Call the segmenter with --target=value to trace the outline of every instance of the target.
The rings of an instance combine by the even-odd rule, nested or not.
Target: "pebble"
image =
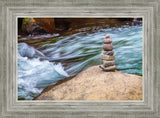
[[[104,36],[106,37],[104,38],[109,38],[111,36],[108,34]]]
[[[100,58],[103,60],[110,61],[110,60],[114,60],[115,58],[115,56],[112,56],[101,54]]]
[[[113,45],[111,44],[104,44],[103,47],[104,50],[107,51],[112,51],[113,49]]]
[[[102,65],[98,66],[105,71],[112,71],[116,70],[116,66],[115,65],[113,66],[105,67]]]
[[[110,61],[102,60],[103,65],[104,67],[113,66],[115,65],[115,61]]]
[[[110,55],[110,56],[114,55],[114,51],[104,51],[103,49],[102,53],[106,55]]]
[[[103,41],[104,44],[108,44],[112,43],[112,40],[109,38],[105,38]]]

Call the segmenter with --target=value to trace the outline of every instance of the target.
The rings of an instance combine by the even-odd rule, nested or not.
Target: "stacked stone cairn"
[[[103,46],[103,50],[101,54],[100,58],[102,61],[102,65],[100,65],[100,68],[104,71],[115,71],[116,70],[115,61],[114,62],[115,58],[113,50],[113,45],[111,44],[112,42],[112,40],[111,40],[109,35],[108,34],[104,37],[106,38],[103,40],[104,45]]]

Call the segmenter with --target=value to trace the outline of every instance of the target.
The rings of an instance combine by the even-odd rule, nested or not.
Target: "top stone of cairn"
[[[107,34],[106,33],[105,38],[109,38],[110,36],[111,35]]]
[[[111,44],[112,42],[111,38],[110,40],[110,35],[108,33],[106,36],[105,34],[105,39],[103,41],[104,44]]]

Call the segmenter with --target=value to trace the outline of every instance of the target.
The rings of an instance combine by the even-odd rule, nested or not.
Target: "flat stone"
[[[104,67],[113,66],[115,65],[115,61],[110,61],[102,60],[102,63]]]
[[[106,55],[110,55],[110,56],[114,55],[114,51],[104,51],[103,49],[102,53]]]
[[[109,38],[105,38],[103,41],[104,44],[108,44],[112,43],[112,40]]]
[[[115,65],[113,66],[105,67],[102,65],[98,66],[104,71],[112,71],[116,70],[116,66]]]
[[[100,55],[100,59],[108,61],[114,60],[115,58],[115,56],[111,56],[102,54]]]
[[[111,36],[108,34],[104,36],[106,37],[104,38],[109,38]]]
[[[104,50],[107,51],[112,51],[113,49],[113,45],[111,44],[104,44],[103,47]]]

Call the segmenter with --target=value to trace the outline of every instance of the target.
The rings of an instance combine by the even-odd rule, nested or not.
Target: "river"
[[[95,30],[77,32],[77,33],[65,35],[61,35],[53,38],[42,40],[38,40],[34,39],[28,43],[26,41],[18,43],[18,99],[21,100],[25,99],[30,100],[37,96],[37,95],[41,93],[44,88],[50,85],[56,84],[60,80],[64,79],[64,78],[73,76],[93,65],[101,65],[100,55],[102,50],[103,41],[105,34],[110,34],[114,48],[114,53],[116,57],[115,61],[117,69],[122,72],[127,73],[134,74],[142,76],[142,25],[135,25],[131,26],[125,25],[121,27],[102,28]]]

